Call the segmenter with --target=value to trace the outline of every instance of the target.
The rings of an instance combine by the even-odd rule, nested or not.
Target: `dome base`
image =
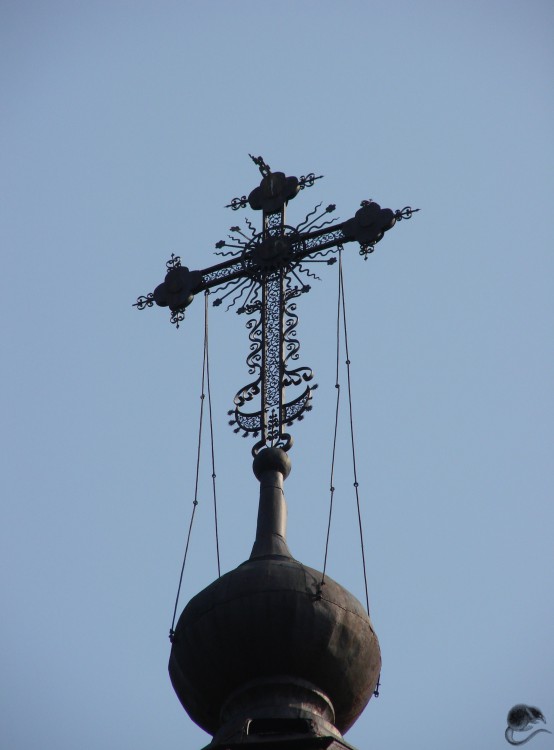
[[[274,738],[251,737],[237,742],[232,741],[221,744],[215,744],[211,743],[202,750],[357,750],[343,740],[337,740],[332,737],[311,737],[296,733],[288,733],[290,734]]]
[[[270,678],[254,680],[246,684],[229,696],[221,711],[222,725],[214,737],[212,745],[228,744],[234,741],[244,743],[250,737],[250,742],[262,739],[266,742],[272,738],[293,736],[312,738],[331,737],[343,739],[334,725],[335,716],[333,707],[328,697],[313,684],[293,676],[275,676]]]

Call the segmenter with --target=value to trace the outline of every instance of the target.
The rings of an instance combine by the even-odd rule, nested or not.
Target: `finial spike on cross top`
[[[262,176],[266,176],[270,174],[271,170],[268,164],[266,164],[261,156],[255,157],[251,154],[248,154],[252,160],[258,167]]]
[[[251,316],[248,321],[250,352],[246,361],[253,379],[236,393],[230,422],[237,433],[258,438],[252,452],[256,454],[265,446],[290,449],[293,437],[285,430],[311,409],[313,372],[307,367],[293,367],[299,356],[300,343],[296,337],[297,318],[295,299],[310,290],[307,278],[317,278],[308,268],[313,263],[335,263],[337,254],[346,243],[359,242],[361,256],[366,259],[383,236],[400,220],[410,218],[416,210],[408,206],[395,212],[372,201],[364,201],[351,219],[340,223],[323,217],[336,209],[332,203],[319,216],[313,217],[320,205],[295,227],[285,225],[285,205],[303,189],[312,186],[318,177],[311,173],[298,179],[279,172],[272,172],[261,156],[250,156],[262,175],[262,182],[248,194],[232,200],[228,207],[236,210],[247,206],[263,212],[263,226],[259,232],[247,218],[245,231],[236,226],[231,228],[231,242],[217,242],[218,254],[229,259],[199,271],[190,271],[176,255],[168,262],[165,279],[153,292],[138,298],[134,306],[141,310],[156,305],[169,308],[172,322],[178,327],[185,317],[185,311],[199,292],[220,289],[220,295],[212,303],[217,306],[227,301],[227,309],[239,304],[237,312]],[[296,397],[287,401],[285,388],[301,389]],[[259,407],[251,412],[251,404],[259,397]]]

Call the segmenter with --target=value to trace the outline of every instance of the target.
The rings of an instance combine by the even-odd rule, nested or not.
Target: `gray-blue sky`
[[[271,166],[291,174],[321,173],[326,177],[290,205],[289,216],[299,222],[317,201],[334,202],[343,220],[367,197],[396,209],[407,204],[422,207],[417,217],[394,228],[365,263],[349,245],[345,257],[356,422],[372,616],[383,649],[383,690],[346,738],[357,747],[492,750],[504,747],[505,713],[514,702],[536,703],[554,723],[552,434],[553,406],[551,205],[554,196],[553,7],[549,2],[439,2],[37,2],[4,0],[0,7],[0,74],[2,122],[1,288],[3,341],[2,554],[2,742],[9,750],[182,747],[199,748],[210,739],[185,716],[167,679],[168,631],[191,498],[200,375],[202,302],[197,300],[176,332],[160,309],[137,313],[130,304],[162,279],[165,259],[174,251],[192,268],[214,263],[213,246],[239,218],[222,206],[256,185],[259,177],[246,154],[262,154]],[[299,559],[321,568],[327,508],[333,389],[332,329],[336,291],[336,269],[325,268],[309,296],[300,300],[301,360],[315,369],[320,386],[311,415],[295,430],[292,475],[287,482],[290,547]],[[236,438],[225,422],[233,393],[246,381],[244,320],[219,308],[210,317],[223,568],[233,567],[249,554],[255,524],[256,483],[250,471],[250,443]],[[363,599],[345,431],[329,572]],[[185,601],[216,575],[207,467],[203,495],[183,592]],[[553,738],[541,734],[532,746],[548,747]]]

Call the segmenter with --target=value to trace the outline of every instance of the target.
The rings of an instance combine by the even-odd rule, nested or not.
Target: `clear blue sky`
[[[366,263],[347,245],[344,260],[371,612],[383,652],[382,696],[372,702],[346,739],[361,749],[502,750],[506,711],[516,702],[537,704],[554,726],[553,362],[554,6],[546,0],[452,0],[412,2],[224,2],[3,0],[0,5],[2,404],[2,449],[0,746],[9,750],[146,750],[175,747],[197,750],[210,740],[183,712],[167,679],[168,632],[192,495],[200,380],[202,300],[196,300],[178,332],[159,308],[138,313],[130,304],[162,280],[166,258],[174,251],[193,269],[214,263],[213,246],[242,218],[223,205],[256,186],[260,177],[246,154],[262,154],[271,167],[297,176],[313,171],[326,177],[290,204],[289,221],[297,224],[316,202],[336,203],[340,219],[350,218],[364,198],[392,208],[416,205],[423,211],[393,229]],[[322,279],[300,303],[301,363],[314,367],[319,385],[311,415],[294,431],[293,472],[287,483],[290,546],[297,559],[322,567],[334,394],[332,337],[337,268],[322,267]],[[234,392],[247,380],[245,320],[219,307],[210,316],[222,564],[227,571],[249,556],[254,532],[258,488],[250,469],[250,441],[238,439],[225,423]],[[343,429],[329,573],[364,600],[346,440]],[[204,464],[202,497],[184,586],[183,603],[216,576],[208,464]],[[554,738],[543,733],[530,746],[552,747]]]

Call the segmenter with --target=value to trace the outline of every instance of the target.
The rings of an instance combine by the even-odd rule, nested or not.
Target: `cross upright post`
[[[313,186],[318,177],[311,173],[298,179],[270,169],[262,157],[250,156],[262,175],[261,183],[248,195],[233,199],[227,207],[236,210],[247,207],[263,212],[262,232],[258,232],[246,219],[248,235],[238,226],[231,227],[231,242],[221,241],[216,244],[219,254],[230,259],[200,271],[189,271],[174,254],[167,263],[165,280],[152,293],[138,298],[134,306],[141,310],[154,304],[171,309],[171,322],[178,326],[185,318],[185,309],[199,292],[218,288],[225,293],[212,302],[216,307],[230,297],[228,308],[242,301],[236,312],[253,316],[247,321],[250,343],[250,352],[246,361],[253,380],[238,391],[234,398],[234,409],[229,412],[235,432],[259,438],[252,449],[254,456],[264,447],[278,447],[288,451],[292,445],[292,436],[285,430],[311,409],[313,373],[309,367],[293,367],[299,357],[299,343],[296,337],[297,316],[295,298],[310,290],[307,278],[318,278],[306,267],[311,263],[335,263],[335,255],[345,242],[357,241],[360,245],[360,254],[366,259],[382,236],[399,220],[411,217],[415,210],[407,207],[400,210],[382,209],[376,202],[364,200],[353,218],[341,223],[335,223],[326,217],[336,209],[333,203],[318,214],[321,203],[296,227],[285,225],[285,206],[304,188]],[[297,397],[286,402],[285,388],[305,386]],[[261,406],[255,411],[245,411],[258,394]]]

